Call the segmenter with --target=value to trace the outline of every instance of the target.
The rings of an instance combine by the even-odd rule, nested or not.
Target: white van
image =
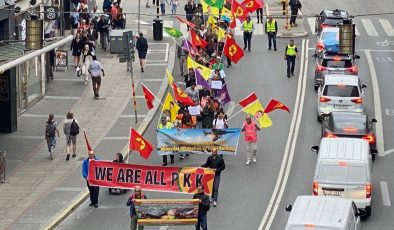
[[[289,204],[286,208],[287,211],[291,211],[285,230],[302,230],[306,229],[333,230],[361,230],[359,213],[353,201],[351,200],[338,197],[325,197],[303,196],[298,196],[293,207]]]
[[[372,161],[368,142],[364,139],[348,138],[322,138],[320,147],[316,146],[312,147],[312,151],[318,152],[318,157],[315,170],[312,190],[313,196],[338,196],[344,198],[348,198],[353,200],[361,214],[366,217],[371,216],[372,183],[371,180],[371,167]]]

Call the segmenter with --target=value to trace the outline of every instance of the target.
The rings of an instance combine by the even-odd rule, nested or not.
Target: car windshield
[[[336,182],[349,183],[347,182],[354,183],[364,183],[366,180],[366,171],[364,167],[360,166],[350,166],[330,165],[322,165],[321,168],[319,178],[321,182]]]
[[[366,118],[363,116],[352,116],[348,115],[350,116],[342,116],[344,117],[338,116],[334,117],[334,127],[336,130],[349,128],[353,128],[357,130],[357,133],[359,133],[366,130]]]
[[[359,91],[357,86],[345,85],[326,85],[323,91],[323,96],[345,97],[359,97]]]
[[[330,31],[331,32],[325,31],[327,32],[323,32],[321,36],[321,40],[324,41],[339,41],[339,34],[338,32],[334,32]]]
[[[322,66],[326,67],[337,68],[348,68],[352,67],[352,63],[351,60],[341,60],[335,61],[337,60],[324,59],[322,63]]]
[[[340,25],[338,24],[342,23],[342,19],[340,18],[326,18],[323,23],[325,24],[332,25]]]

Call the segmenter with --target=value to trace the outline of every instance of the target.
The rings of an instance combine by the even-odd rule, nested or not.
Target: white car
[[[318,91],[317,108],[317,120],[321,121],[321,114],[327,114],[334,111],[343,111],[363,113],[364,111],[364,95],[363,88],[366,88],[366,85],[361,85],[361,83],[358,76],[352,75],[345,75],[329,74],[324,77],[323,84],[319,87]]]

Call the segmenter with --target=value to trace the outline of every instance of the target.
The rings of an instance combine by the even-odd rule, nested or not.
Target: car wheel
[[[317,121],[320,122],[322,121],[321,116],[320,117],[317,113]]]
[[[365,210],[365,217],[370,217],[371,215],[371,206],[367,206]]]

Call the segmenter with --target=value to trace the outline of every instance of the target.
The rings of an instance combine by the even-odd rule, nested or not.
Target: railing
[[[0,151],[0,183],[4,183],[8,182],[6,180],[6,151]]]

